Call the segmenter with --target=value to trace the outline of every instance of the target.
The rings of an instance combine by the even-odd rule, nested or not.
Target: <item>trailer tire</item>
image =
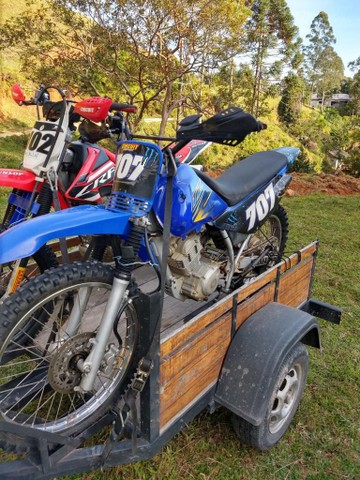
[[[287,430],[298,407],[305,387],[309,364],[307,347],[301,343],[297,343],[285,357],[275,377],[265,416],[260,425],[254,425],[239,416],[234,414],[232,418],[233,427],[240,440],[249,445],[264,451],[268,450],[280,440]]]

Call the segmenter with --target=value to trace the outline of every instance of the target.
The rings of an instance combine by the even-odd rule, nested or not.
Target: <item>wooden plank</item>
[[[318,247],[318,242],[314,242],[301,249],[297,252],[293,254],[279,263],[279,266],[281,273],[284,273],[292,268],[301,262],[304,261],[310,257],[314,257]]]
[[[192,337],[187,339],[176,349],[171,351],[168,356],[161,357],[160,376],[160,383],[161,427],[167,423],[184,409],[188,403],[202,391],[207,389],[218,379],[223,361],[231,341],[230,333],[231,329],[232,313],[229,311],[201,332],[194,333]],[[237,328],[254,312],[274,299],[275,291],[275,283],[266,286],[259,292],[238,307],[236,324]]]
[[[245,321],[250,316],[268,303],[274,301],[275,291],[275,283],[271,283],[258,292],[248,299],[238,305],[236,320],[236,329],[238,329]]]
[[[222,301],[212,307],[204,313],[199,315],[187,323],[182,325],[177,331],[173,332],[172,336],[162,343],[160,347],[160,356],[164,357],[177,348],[182,345],[184,341],[202,331],[215,320],[221,316],[232,308],[232,298],[228,298],[224,301]]]
[[[307,260],[295,267],[287,273],[284,274],[280,279],[278,290],[278,295],[277,302],[290,306],[297,307],[308,298],[311,280],[311,275],[313,264],[313,260],[311,256]]]
[[[205,390],[218,379],[221,369],[221,362],[222,356],[212,355],[212,362],[208,364],[208,368],[204,373],[201,369],[197,369],[198,365],[194,365],[191,371],[193,375],[193,381],[188,386],[188,388],[185,392],[180,386],[176,391],[170,388],[166,391],[167,395],[160,394],[160,428],[162,428],[177,416],[179,412],[185,410],[195,397]],[[177,397],[174,396],[176,393]]]
[[[279,268],[282,274],[291,269],[301,262],[309,258],[312,258],[317,249],[317,242],[313,242],[277,265],[266,271],[252,282],[241,287],[230,295],[221,300],[212,307],[196,316],[190,321],[184,325],[179,318],[175,311],[176,321],[172,322],[173,327],[178,322],[178,326],[166,331],[162,328],[161,345],[161,355],[167,355],[172,349],[177,348],[182,343],[184,339],[189,337],[198,331],[200,331],[212,322],[216,316],[220,316],[232,308],[232,296],[237,294],[239,303],[252,295],[266,285],[276,280]],[[186,307],[187,301],[179,308],[187,311],[183,315],[183,317],[189,313]],[[201,303],[193,302],[188,305],[195,309],[196,305],[201,306]],[[171,319],[167,318],[166,328],[171,326]]]
[[[236,294],[238,305],[235,328],[239,328],[246,319],[262,307],[274,299],[277,292],[279,302],[289,305],[296,306],[307,297],[311,280],[311,274],[316,244],[311,245],[293,255],[285,261],[271,269],[252,282],[240,288],[214,306],[197,316],[187,324],[181,326],[169,336],[164,339],[161,345],[160,362],[160,424],[161,428],[168,426],[189,406],[194,399],[207,390],[217,381],[230,341],[233,298]],[[276,284],[278,278],[278,291]]]
[[[209,332],[207,331],[186,348],[179,351],[169,359],[160,365],[160,427],[165,424],[188,404],[195,397],[217,379],[219,375],[223,359],[231,340],[231,314],[228,313],[212,325]]]
[[[206,387],[197,395],[190,399],[189,403],[186,404],[182,410],[180,410],[176,413],[166,422],[164,416],[160,425],[160,434],[162,434],[174,423],[178,420],[181,419],[184,414],[188,411],[213,387],[214,387],[218,380],[213,380],[215,381],[211,383]]]
[[[224,313],[232,308],[232,298],[235,294],[238,295],[238,302],[240,302],[247,298],[263,287],[276,279],[277,273],[277,267],[274,267],[261,275],[254,281],[241,287],[215,304],[204,312],[200,313],[187,323],[179,325],[177,329],[170,332],[165,332],[161,339],[161,355],[167,355],[167,353],[182,343],[183,339],[188,337],[201,330],[209,324],[216,318],[224,314]]]
[[[231,330],[231,314],[227,313],[216,321],[208,328],[201,331],[185,341],[178,349],[174,349],[168,356],[162,356],[160,362],[161,366],[160,377],[160,383],[162,388],[169,383],[176,383],[183,374],[189,368],[201,358],[203,359],[202,363],[205,370],[207,367],[206,362],[210,349],[214,347],[218,349],[219,345],[225,340],[230,340]]]

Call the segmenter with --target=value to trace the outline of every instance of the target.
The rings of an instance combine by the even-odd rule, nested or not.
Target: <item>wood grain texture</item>
[[[220,373],[222,364],[231,341],[232,309],[234,296],[237,302],[236,323],[236,329],[240,328],[247,318],[277,297],[277,302],[292,306],[297,306],[308,298],[311,282],[311,275],[317,244],[313,243],[266,272],[250,283],[240,288],[186,323],[177,322],[173,329],[167,329],[161,340],[160,353],[160,429],[166,428],[193,404],[194,400],[200,396],[215,384]]]
[[[278,296],[277,300],[279,303],[294,307],[297,307],[307,299],[309,294],[311,278],[311,273],[313,264],[312,257],[309,257],[303,262],[282,275],[280,279],[278,291]]]

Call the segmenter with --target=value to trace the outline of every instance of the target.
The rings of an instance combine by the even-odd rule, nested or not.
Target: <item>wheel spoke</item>
[[[8,334],[1,339],[3,346],[0,351],[0,415],[16,423],[28,425],[51,432],[80,432],[86,422],[101,415],[108,407],[113,396],[122,383],[128,370],[137,337],[137,319],[135,307],[131,305],[127,306],[119,325],[123,340],[122,348],[115,347],[116,341],[115,335],[111,332],[106,350],[93,387],[93,391],[83,394],[75,389],[80,385],[83,374],[80,369],[82,362],[87,358],[93,347],[93,339],[99,328],[99,324],[110,292],[113,273],[112,268],[101,264],[95,265],[89,262],[75,267],[65,266],[60,269],[47,272],[43,275],[44,281],[37,281],[26,290],[26,303],[16,291],[12,296],[14,307],[10,305],[12,324],[8,329]],[[70,316],[73,309],[77,310],[77,315]]]

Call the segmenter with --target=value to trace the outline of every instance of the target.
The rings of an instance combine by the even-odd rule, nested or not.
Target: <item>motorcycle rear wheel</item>
[[[246,267],[242,269],[237,266],[239,274],[235,280],[235,285],[238,286],[244,282],[251,280],[253,276],[257,276],[280,261],[284,254],[288,237],[289,229],[288,217],[285,209],[282,205],[278,204],[270,215],[266,219],[258,230],[252,234],[247,248],[243,253],[243,258],[248,259],[245,263]]]
[[[100,322],[112,285],[114,269],[101,263],[86,262],[59,267],[43,274],[21,287],[3,305],[0,316],[0,413],[4,418],[16,423],[45,431],[59,434],[76,435],[100,418],[111,406],[115,395],[120,394],[127,385],[134,369],[139,328],[139,321],[136,309],[133,303],[128,304],[117,320],[117,335],[111,334],[92,391],[85,395],[75,390],[81,380],[79,361],[85,359],[92,347],[92,341]],[[90,293],[82,309],[80,321],[75,332],[68,337],[65,333],[72,309],[78,304],[80,291]],[[0,446],[7,450],[26,450],[26,440],[23,445],[19,440],[15,446],[10,438],[1,438]],[[27,344],[19,344],[18,337],[29,322],[38,326],[27,334]]]
[[[288,219],[286,211],[282,205],[278,204],[274,211],[269,216],[261,226],[258,231],[254,233],[250,241],[249,248],[257,252],[257,255],[262,255],[267,249],[267,255],[263,262],[268,267],[273,265],[280,261],[284,253],[288,237],[289,227]]]

